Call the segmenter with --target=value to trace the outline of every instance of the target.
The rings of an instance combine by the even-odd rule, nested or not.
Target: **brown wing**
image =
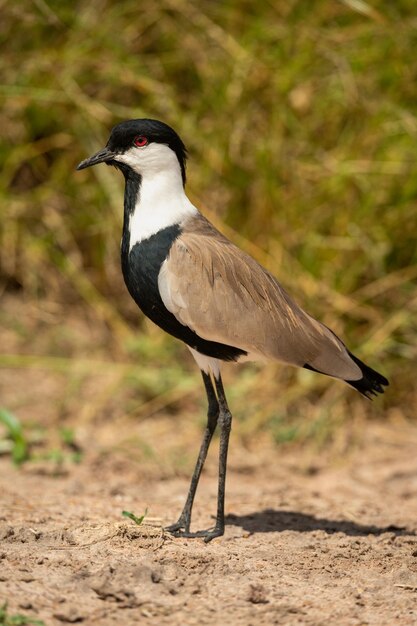
[[[362,375],[359,368],[351,359],[343,343],[326,327],[312,318],[295,303],[272,275],[248,255],[235,246],[213,227],[202,215],[187,221],[183,226],[183,232],[173,245],[168,258],[163,264],[159,277],[159,287],[165,306],[184,324],[206,339],[235,346],[246,351],[251,358],[273,359],[300,366],[308,365],[326,374],[349,380],[359,379]]]

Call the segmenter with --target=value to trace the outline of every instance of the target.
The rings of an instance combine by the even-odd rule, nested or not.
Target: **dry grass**
[[[416,174],[417,99],[415,55],[417,20],[413,1],[402,0],[395,3],[339,1],[254,3],[199,3],[193,0],[167,0],[142,6],[135,1],[36,2],[2,3],[1,35],[3,46],[0,92],[3,141],[0,151],[1,222],[0,227],[1,290],[5,299],[18,297],[21,307],[4,307],[0,314],[4,353],[0,361],[5,373],[44,370],[65,380],[61,406],[51,409],[51,419],[70,414],[91,421],[117,396],[109,415],[131,412],[135,416],[165,410],[187,412],[200,395],[200,382],[182,346],[141,320],[124,289],[119,269],[119,245],[123,184],[115,172],[106,167],[75,174],[75,165],[104,142],[112,125],[122,119],[145,116],[163,119],[179,131],[190,150],[188,193],[194,202],[229,236],[279,276],[310,312],[340,333],[358,355],[390,377],[392,385],[385,397],[368,404],[345,387],[305,371],[249,366],[228,374],[231,402],[245,436],[269,428],[279,442],[296,438],[326,441],[344,424],[366,416],[415,418],[414,362],[417,355]],[[7,409],[25,415],[23,395],[7,393]],[[92,395],[87,392],[92,378],[109,374],[107,383]]]

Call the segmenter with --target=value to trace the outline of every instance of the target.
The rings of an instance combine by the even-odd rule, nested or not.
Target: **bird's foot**
[[[202,538],[206,544],[215,538],[224,535],[224,527],[216,526],[212,529],[193,532],[192,533],[189,529],[185,529],[183,525],[178,527],[179,522],[166,528],[174,537],[181,538]]]
[[[219,526],[217,524],[212,530],[206,531],[205,535],[204,536],[204,543],[208,543],[213,539],[224,535],[224,525]]]
[[[178,534],[182,532],[189,533],[190,525],[190,520],[181,515],[177,522],[174,523],[166,527],[165,528],[166,531],[177,536]]]

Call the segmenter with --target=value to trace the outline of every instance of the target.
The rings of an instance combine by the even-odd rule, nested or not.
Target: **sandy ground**
[[[177,519],[188,485],[186,477],[167,477],[143,473],[138,465],[120,455],[91,455],[78,465],[70,465],[57,475],[30,463],[16,470],[7,458],[0,461],[0,601],[8,600],[9,614],[21,613],[43,621],[47,626],[64,623],[109,624],[237,624],[241,625],[276,624],[400,625],[417,624],[417,430],[398,433],[395,427],[373,426],[369,426],[365,445],[336,465],[294,450],[278,455],[278,448],[264,448],[253,458],[236,449],[231,454],[227,501],[228,522],[225,536],[206,545],[199,539],[175,539],[163,531],[163,526]],[[194,528],[210,527],[215,510],[216,466],[213,454],[204,474],[195,505]],[[124,508],[141,515],[146,505],[150,512],[141,527],[120,515]]]

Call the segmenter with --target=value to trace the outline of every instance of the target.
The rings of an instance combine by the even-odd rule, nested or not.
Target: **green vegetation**
[[[4,409],[0,409],[0,424],[3,424],[6,430],[6,439],[0,439],[0,451],[5,452],[10,451],[14,463],[18,465],[24,462],[29,456],[27,440],[23,432],[21,422],[11,413]]]
[[[57,437],[52,447],[48,446],[48,442],[43,429],[27,423],[24,429],[20,420],[13,414],[5,409],[0,409],[0,426],[3,424],[4,436],[0,427],[0,454],[10,454],[14,464],[18,466],[27,461],[50,461],[58,469],[66,462],[79,463],[82,458],[83,451],[75,439],[75,434],[73,430],[65,427],[58,429]],[[39,450],[35,451],[36,446]]]
[[[44,621],[36,619],[20,614],[10,615],[7,610],[7,603],[4,603],[0,608],[0,626],[45,626]]]
[[[104,166],[77,173],[74,166],[105,142],[112,125],[124,119],[143,116],[163,119],[179,131],[190,151],[188,192],[192,200],[231,238],[274,272],[307,309],[342,335],[358,355],[392,379],[386,395],[371,405],[342,385],[306,371],[249,365],[229,375],[231,405],[242,420],[239,430],[245,435],[269,428],[277,441],[323,437],[347,420],[369,416],[415,417],[415,374],[417,314],[417,158],[417,20],[414,1],[293,0],[271,3],[165,0],[155,3],[53,0],[48,2],[6,4],[2,12],[2,65],[0,117],[3,139],[0,149],[0,279],[4,296],[32,304],[42,312],[29,330],[22,312],[13,316],[7,307],[0,313],[0,323],[8,340],[0,364],[5,370],[60,372],[65,390],[54,415],[89,421],[102,412],[139,416],[166,409],[176,414],[201,395],[201,383],[190,361],[184,369],[185,348],[140,319],[122,283],[119,261],[123,182],[119,174]],[[80,391],[91,376],[108,376],[110,380],[86,404]],[[85,319],[93,338],[73,337],[70,320]],[[10,408],[19,414],[19,399]]]
[[[148,510],[146,508],[144,514],[139,517],[138,517],[134,514],[132,512],[126,511],[122,511],[122,515],[132,520],[135,524],[140,525],[142,524],[147,514]]]

